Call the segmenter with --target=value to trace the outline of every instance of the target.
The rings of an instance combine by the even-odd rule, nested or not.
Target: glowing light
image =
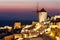
[[[52,28],[49,28],[45,30],[46,35],[47,34],[50,33],[51,29]]]
[[[56,40],[60,40],[60,37],[56,36]]]
[[[23,34],[24,38],[29,38],[28,34]]]
[[[22,38],[22,34],[14,34],[16,40],[16,38]]]
[[[60,18],[60,15],[56,15],[54,18],[55,21],[57,19],[55,18]]]
[[[19,22],[15,22],[14,25],[14,29],[19,28],[21,28],[21,23]]]
[[[27,25],[23,28],[27,28],[32,27],[32,25]]]
[[[50,28],[56,28],[57,27],[58,29],[58,25],[50,25]]]
[[[54,37],[55,36],[53,32],[52,33],[51,31],[50,36]]]

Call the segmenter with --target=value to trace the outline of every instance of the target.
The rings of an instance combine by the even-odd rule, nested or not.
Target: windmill
[[[43,7],[40,11],[39,8],[39,2],[37,2],[36,11],[33,11],[37,13],[37,18],[39,22],[43,22],[47,20],[47,13],[45,9]]]

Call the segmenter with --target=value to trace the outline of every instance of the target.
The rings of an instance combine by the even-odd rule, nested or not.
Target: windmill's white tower
[[[39,22],[43,22],[47,20],[47,13],[43,7],[39,12],[38,10],[38,16]]]

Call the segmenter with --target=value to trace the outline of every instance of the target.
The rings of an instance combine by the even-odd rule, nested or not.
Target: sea
[[[29,24],[27,25],[32,24],[32,21],[38,21],[36,20],[0,20],[0,27],[9,26],[13,26],[15,21],[21,22],[22,26],[23,25]]]

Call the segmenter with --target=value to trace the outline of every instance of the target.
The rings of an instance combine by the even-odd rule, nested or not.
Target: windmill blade
[[[36,10],[38,13],[39,9],[39,2],[37,2]]]
[[[36,5],[36,10],[31,12],[35,12],[37,17],[37,20],[39,20],[39,13],[38,15],[39,9],[39,2],[37,2]]]
[[[34,12],[38,13],[39,11],[39,2],[37,2],[36,5],[36,10],[35,11],[31,11]]]

